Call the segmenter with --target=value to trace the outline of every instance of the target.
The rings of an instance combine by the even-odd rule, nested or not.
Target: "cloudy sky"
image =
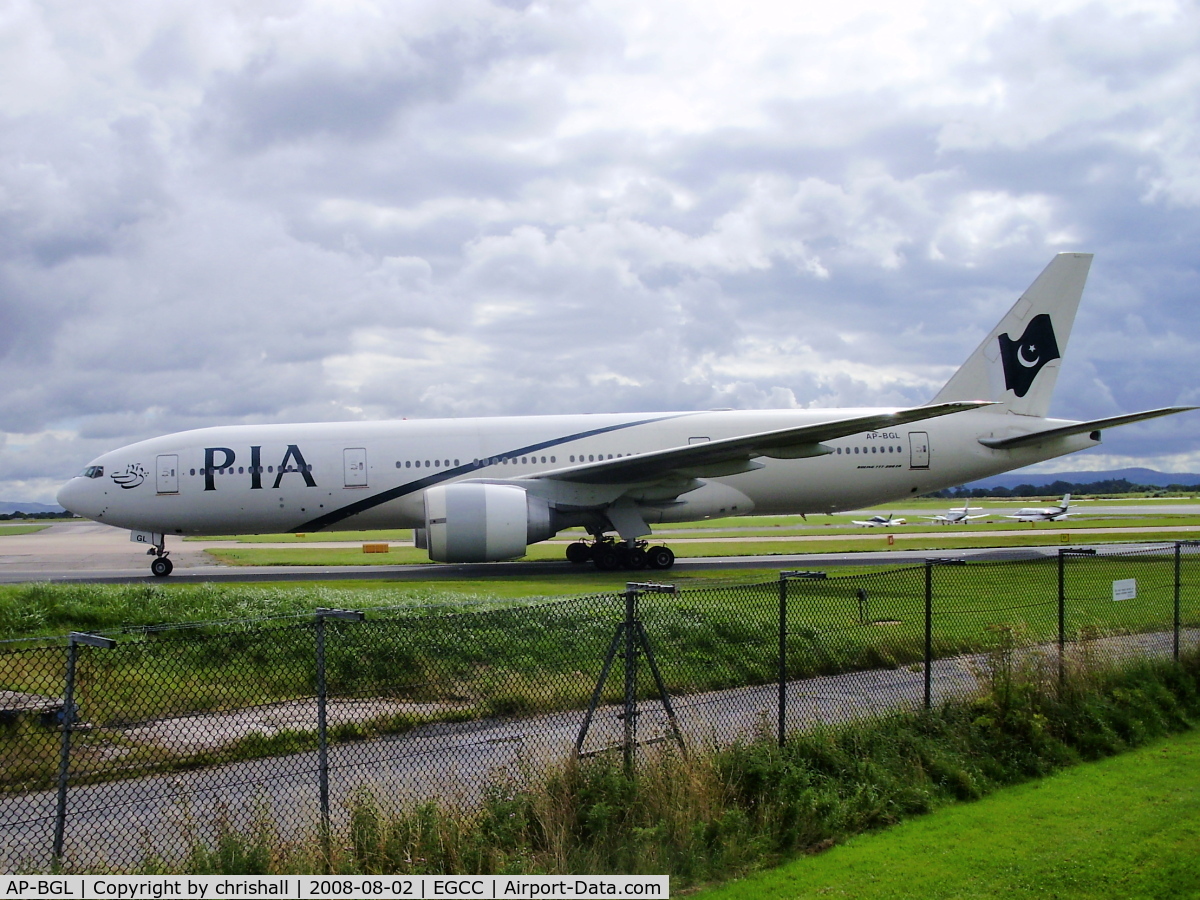
[[[1200,399],[1200,10],[1194,2],[1045,0],[815,3],[598,0],[408,2],[248,0],[178,3],[0,1],[0,499],[51,501],[57,485],[102,451],[159,433],[222,423],[738,407],[893,405],[924,403],[1059,250],[1097,254],[1051,413],[1085,419]],[[1170,471],[1200,471],[1200,412],[1108,432],[1104,447],[1056,464],[1060,469],[1142,464]]]

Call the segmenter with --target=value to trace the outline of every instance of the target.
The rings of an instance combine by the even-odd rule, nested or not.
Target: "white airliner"
[[[410,527],[433,561],[464,563],[520,558],[527,547],[572,526],[583,526],[593,539],[569,545],[567,558],[609,568],[670,567],[675,557],[668,547],[648,545],[652,525],[721,516],[829,513],[913,497],[1098,445],[1102,429],[1192,409],[1172,407],[1084,422],[1045,418],[1092,256],[1066,252],[1056,257],[929,404],[913,408],[710,411],[231,426],[193,430],[135,443],[96,458],[57,494],[60,505],[87,518],[132,530],[132,539],[148,544],[155,576],[171,573],[165,535],[307,532]]]
[[[1071,494],[1067,492],[1057,506],[1038,508],[1022,508],[1015,513],[1004,517],[1024,522],[1051,521],[1066,519],[1070,514],[1070,502]]]
[[[888,516],[876,515],[864,520],[853,520],[854,525],[866,527],[886,527],[902,525],[906,524],[906,519],[902,518],[894,518],[894,514],[889,514]]]
[[[939,524],[965,524],[976,519],[987,518],[990,514],[982,512],[982,508],[966,507],[952,508],[946,513],[933,516],[921,516]],[[970,515],[971,512],[981,512],[981,515]]]

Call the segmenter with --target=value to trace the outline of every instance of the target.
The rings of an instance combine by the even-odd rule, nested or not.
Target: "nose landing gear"
[[[152,562],[150,568],[153,575],[157,577],[165,577],[170,575],[173,570],[173,564],[169,558],[169,552],[165,548],[165,534],[160,543],[152,547],[147,551],[147,555],[155,556],[156,557]]]

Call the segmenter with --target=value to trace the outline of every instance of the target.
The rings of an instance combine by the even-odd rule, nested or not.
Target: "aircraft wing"
[[[596,485],[638,484],[657,481],[670,476],[693,478],[716,477],[750,471],[762,466],[752,461],[756,456],[787,459],[821,456],[832,451],[821,442],[864,432],[903,426],[913,422],[992,405],[989,401],[961,401],[899,410],[895,412],[854,417],[677,447],[630,456],[562,468],[529,476],[528,480],[550,480]]]
[[[1200,408],[1192,406],[1180,406],[1163,408],[1084,422],[1007,438],[980,438],[978,442],[992,449],[1013,449],[1043,443],[1049,440],[1100,430]]]

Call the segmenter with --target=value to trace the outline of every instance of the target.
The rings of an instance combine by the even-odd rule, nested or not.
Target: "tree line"
[[[66,511],[56,511],[34,512],[27,513],[19,511],[15,511],[10,513],[0,513],[0,521],[24,519],[62,519],[75,518],[74,514]]]
[[[1158,495],[1179,493],[1194,494],[1200,489],[1198,485],[1171,484],[1165,487],[1160,486],[1134,484],[1123,478],[1084,483],[1057,480],[1047,485],[1022,484],[1012,487],[971,488],[963,486],[943,490],[925,495],[934,498],[958,500],[991,497],[1006,497],[1021,498],[1071,494],[1079,495],[1144,493]]]

